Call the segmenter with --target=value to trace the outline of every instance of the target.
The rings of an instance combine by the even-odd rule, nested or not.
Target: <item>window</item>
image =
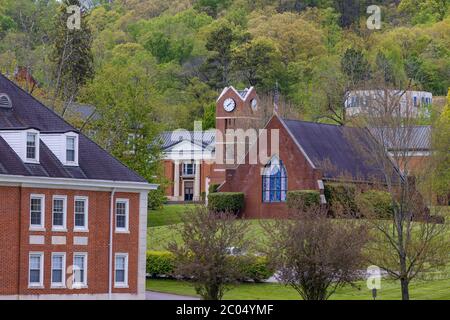
[[[116,231],[128,231],[128,225],[129,205],[129,201],[125,199],[117,199],[116,202]]]
[[[37,152],[36,148],[37,142],[37,134],[35,133],[27,133],[26,153],[26,158],[30,160],[36,160],[36,156]]]
[[[30,228],[44,228],[44,214],[45,210],[44,209],[45,197],[42,195],[32,195],[30,199]]]
[[[54,196],[53,201],[53,212],[52,216],[53,220],[53,229],[56,230],[65,230],[66,228],[66,216],[67,208],[66,203],[67,197],[63,196]]]
[[[75,197],[74,206],[74,227],[75,231],[87,231],[88,229],[88,198],[86,197]]]
[[[192,163],[184,163],[183,166],[183,174],[186,175],[194,175],[195,173],[195,165]]]
[[[51,278],[51,283],[52,287],[64,287],[65,285],[65,254],[63,253],[53,253],[52,255]]]
[[[74,254],[73,263],[73,286],[74,288],[78,288],[87,286],[87,254],[85,253],[76,253]]]
[[[287,177],[286,170],[284,166],[282,161],[275,157],[269,163],[265,168],[262,179],[262,186],[263,196],[262,194],[263,201],[268,203],[273,202],[286,202],[287,186]]]
[[[128,286],[128,254],[119,253],[115,255],[115,287],[124,287]]]
[[[417,107],[417,97],[415,96],[414,95],[413,100],[414,107]]]
[[[76,158],[75,151],[76,137],[67,137],[66,140],[66,161],[69,162],[75,162],[75,156]]]
[[[42,287],[43,285],[43,260],[44,258],[43,253],[30,253],[29,256],[29,286],[32,287]]]

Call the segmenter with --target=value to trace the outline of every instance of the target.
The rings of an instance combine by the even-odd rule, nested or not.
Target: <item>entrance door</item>
[[[186,181],[184,185],[184,200],[187,201],[193,201],[194,187],[194,185],[192,181]]]

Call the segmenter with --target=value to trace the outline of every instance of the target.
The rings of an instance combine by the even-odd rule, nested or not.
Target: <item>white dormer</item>
[[[0,135],[16,153],[20,157],[23,162],[28,163],[39,163],[40,156],[39,152],[40,148],[40,134],[38,130],[34,129],[28,129],[26,130],[6,130],[0,131]]]
[[[59,160],[63,165],[68,166],[78,166],[79,152],[78,153],[79,145],[79,137],[78,133],[72,131],[65,133],[45,133],[41,134],[41,138],[44,143]]]

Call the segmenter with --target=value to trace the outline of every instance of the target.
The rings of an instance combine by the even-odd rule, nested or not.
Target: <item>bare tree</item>
[[[421,138],[416,126],[417,120],[417,114],[412,101],[408,101],[407,93],[409,86],[405,89],[399,90],[393,90],[383,84],[375,86],[377,90],[371,91],[363,109],[358,117],[354,119],[354,124],[368,130],[375,142],[368,147],[355,141],[355,146],[367,154],[371,164],[379,169],[382,177],[381,181],[376,182],[391,196],[392,208],[392,216],[388,219],[381,219],[368,208],[360,208],[374,233],[374,241],[370,241],[368,258],[370,263],[377,265],[384,270],[394,279],[400,281],[401,287],[402,299],[406,300],[410,298],[409,285],[412,280],[428,271],[444,266],[448,261],[448,249],[450,245],[447,233],[448,223],[437,223],[442,221],[437,208],[431,206],[431,199],[427,197],[427,193],[417,187],[427,173],[417,168],[417,158],[412,154]]]
[[[236,216],[228,213],[216,213],[208,211],[205,207],[198,207],[194,210],[187,212],[183,219],[183,223],[180,231],[182,244],[178,244],[175,242],[169,243],[169,250],[174,254],[176,266],[175,274],[194,282],[197,293],[205,300],[218,300],[222,299],[224,293],[235,283],[240,279],[244,278],[243,271],[230,256],[230,248],[235,247],[245,251],[248,248],[249,244],[245,237],[248,232],[248,223],[244,221],[236,221]]]
[[[352,284],[357,278],[362,265],[363,259],[362,249],[367,240],[366,228],[354,219],[342,220],[331,219],[327,216],[328,208],[321,206],[310,206],[296,205],[295,207],[304,209],[296,211],[290,220],[281,220],[270,223],[264,223],[263,226],[268,235],[270,244],[266,247],[270,248],[268,255],[278,271],[277,277],[285,284],[295,289],[304,300],[326,300],[339,288],[345,285]]]

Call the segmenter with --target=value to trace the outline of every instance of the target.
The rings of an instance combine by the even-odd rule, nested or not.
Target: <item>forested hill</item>
[[[67,118],[73,113],[66,112],[74,102],[85,103],[96,107],[96,114],[88,125],[78,118],[69,119],[84,129],[94,127],[96,141],[117,155],[130,145],[130,132],[144,146],[159,130],[183,127],[192,129],[194,120],[204,119],[204,126],[214,126],[214,102],[220,89],[229,84],[239,87],[255,86],[260,94],[271,96],[277,82],[281,94],[298,118],[321,121],[340,121],[333,108],[341,106],[344,92],[362,82],[381,78],[390,87],[422,89],[445,96],[450,85],[450,0],[395,0],[373,1],[341,0],[100,0],[81,1],[90,4],[82,11],[81,30],[67,31],[68,15],[62,5],[79,4],[79,0],[0,0],[0,71],[12,77],[17,67],[26,67],[39,84],[32,93]],[[367,26],[367,6],[377,4],[381,10],[381,30],[370,30]],[[20,83],[30,91],[29,84]]]

